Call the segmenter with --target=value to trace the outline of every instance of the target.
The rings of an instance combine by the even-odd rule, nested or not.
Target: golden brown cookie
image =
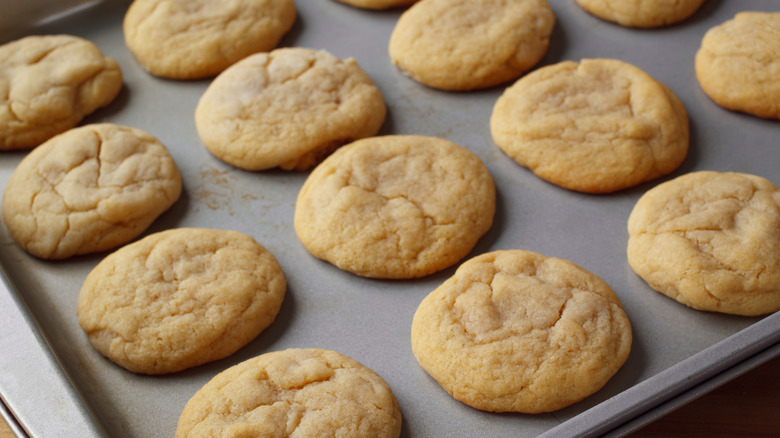
[[[248,235],[234,231],[193,228],[181,228],[156,233],[121,248],[104,259],[89,273],[80,291],[77,310],[79,324],[96,350],[117,364],[133,372],[147,374],[171,373],[226,357],[256,337],[273,322],[280,308],[286,289],[286,281],[280,266],[272,254]]]
[[[688,18],[696,12],[705,0],[577,0],[578,5],[588,12],[602,19],[628,27],[649,28],[655,28],[667,26],[680,22]]]
[[[544,180],[571,190],[592,193],[605,193],[627,188],[672,172],[683,162],[688,150],[689,130],[687,114],[683,105],[671,90],[636,67],[618,60],[604,59],[584,59],[580,62],[566,61],[541,68],[523,77],[505,91],[496,102],[490,121],[493,139],[506,154]]]
[[[348,4],[355,7],[369,9],[385,9],[409,6],[419,0],[336,0],[342,3]]]
[[[37,146],[48,139],[73,127],[87,115],[112,102],[122,88],[122,74],[118,65],[113,59],[105,57],[93,43],[78,37],[68,35],[27,36],[0,46],[0,150],[29,149]]]
[[[627,252],[629,264],[652,288],[694,309],[742,315],[760,315],[780,310],[780,189],[764,178],[750,174],[701,171],[684,175],[659,185],[645,193],[636,204],[628,220],[629,238]]]
[[[389,54],[392,61],[399,69],[419,82],[434,88],[459,91],[490,87],[516,78],[539,62],[547,51],[555,17],[547,0],[423,0],[416,3],[401,15],[392,33],[389,44]]]
[[[216,75],[234,63],[251,54],[268,51],[276,47],[282,37],[292,26],[296,18],[296,9],[293,0],[135,0],[130,6],[124,18],[123,28],[126,45],[142,66],[153,75],[175,79],[194,79]]]
[[[285,48],[251,56],[232,66],[217,77],[202,96],[196,109],[195,118],[198,133],[205,146],[218,158],[240,168],[248,170],[262,170],[277,167],[288,170],[308,170],[337,148],[356,139],[372,136],[377,133],[385,119],[386,109],[382,94],[353,58],[342,60],[324,51],[302,48]]]
[[[179,419],[175,438],[207,438],[219,436],[244,437],[310,437],[391,438],[400,436],[402,419],[398,403],[391,389],[379,375],[355,360],[334,351],[318,349],[290,349],[263,354],[236,365],[220,373],[202,387],[187,403]]]
[[[725,108],[750,114],[763,118],[780,119],[780,12],[741,12],[732,19],[710,29],[704,36],[695,58],[696,76],[702,88],[709,97],[719,105]]]
[[[480,410],[500,412],[540,413],[561,409],[598,391],[626,361],[632,344],[631,326],[618,298],[607,284],[597,276],[568,261],[521,250],[504,250],[484,254],[464,262],[454,274],[421,302],[414,316],[411,329],[412,350],[421,366],[449,393],[458,400]]]
[[[492,177],[478,157],[466,149],[444,139],[421,136],[382,136],[357,141],[340,149],[314,169],[303,185],[297,198],[294,222],[296,233],[307,250],[315,256],[345,270],[361,276],[376,278],[413,278],[425,276],[450,266],[464,258],[492,225],[495,209],[495,190]]]
[[[140,234],[179,198],[182,186],[181,177],[172,158],[163,144],[150,134],[139,129],[111,124],[94,124],[72,129],[49,140],[32,151],[21,161],[11,176],[4,190],[2,202],[3,219],[12,237],[30,254],[45,259],[62,259],[77,255],[110,250],[128,242]]]

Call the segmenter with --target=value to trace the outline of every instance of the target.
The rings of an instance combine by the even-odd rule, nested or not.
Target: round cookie
[[[397,401],[391,389],[383,379],[373,371],[355,360],[334,351],[318,349],[288,349],[264,354],[245,361],[226,370],[216,376],[195,393],[185,406],[179,419],[175,438],[188,438],[224,436],[289,437],[316,437],[391,438],[400,436],[402,419]]]
[[[483,254],[463,263],[456,272],[423,300],[415,313],[411,328],[412,350],[420,365],[454,398],[472,407],[485,411],[533,413],[550,412],[570,405],[598,391],[626,361],[633,343],[631,326],[618,298],[606,283],[598,277],[568,261],[521,250],[505,250]]]
[[[546,0],[423,0],[415,4],[402,14],[392,32],[389,44],[389,54],[392,61],[399,69],[419,82],[430,87],[446,90],[461,91],[490,87],[516,78],[539,62],[547,51],[549,40],[556,19]]]
[[[113,59],[105,57],[93,43],[78,37],[68,35],[27,36],[0,46],[0,150],[12,150],[31,149],[52,137],[73,127],[87,115],[113,101],[122,87],[122,74],[118,65]]]
[[[96,349],[115,363],[133,372],[147,374],[171,373],[226,357],[252,340],[273,322],[280,308],[286,289],[286,281],[279,264],[271,253],[249,236],[236,231],[190,228],[181,228],[156,233],[121,248],[103,259],[88,275],[79,294],[77,312],[79,323]]]
[[[482,235],[491,227],[495,211],[495,187],[491,176],[479,158],[466,149],[444,139],[421,136],[385,136],[359,140],[340,149],[315,168],[304,183],[297,198],[294,220],[296,233],[307,250],[315,256],[356,275],[375,278],[402,279],[422,277],[453,265],[468,254]]]
[[[765,314],[780,310],[780,191],[774,184],[759,176],[728,172],[701,171],[684,175],[659,185],[645,193],[637,202],[628,219],[629,241],[627,251],[628,261],[633,270],[654,289],[690,307],[701,310],[749,316]]]
[[[401,7],[406,7],[418,1],[419,0],[336,0],[342,3],[348,4],[355,7],[369,9],[385,9]]]
[[[375,135],[385,120],[386,108],[382,94],[353,58],[342,60],[324,51],[302,48],[285,48],[250,56],[232,66],[217,77],[202,96],[196,108],[195,117],[197,131],[205,146],[218,158],[237,167],[247,170],[262,170],[277,167],[287,170],[308,170],[337,148],[356,139]]]
[[[567,61],[541,68],[520,79],[503,93],[496,102],[490,119],[491,131],[495,143],[509,156],[544,180],[568,189],[590,193],[608,193],[636,185],[672,172],[683,162],[688,150],[689,130],[687,114],[683,105],[671,90],[636,67],[621,61],[608,59],[584,59],[579,63]]]
[[[705,33],[695,59],[696,76],[702,88],[709,97],[719,105],[730,110],[738,111],[769,119],[780,119],[780,47],[780,12],[740,12],[732,19],[712,28]]]
[[[602,19],[628,27],[649,28],[655,28],[667,26],[680,22],[688,18],[696,12],[705,0],[577,0],[578,5],[588,12]]]
[[[4,190],[2,202],[2,216],[11,236],[29,253],[42,259],[62,259],[77,255],[109,250],[128,242],[140,234],[179,198],[182,186],[180,173],[165,146],[147,132],[134,128],[111,124],[92,124],[70,130],[52,138],[29,153],[19,164],[11,176]]]
[[[296,19],[296,9],[293,0],[135,0],[127,10],[123,23],[125,42],[130,51],[144,68],[153,75],[174,79],[195,79],[216,75],[234,63],[251,54],[268,51],[276,47],[284,34],[291,28]]]

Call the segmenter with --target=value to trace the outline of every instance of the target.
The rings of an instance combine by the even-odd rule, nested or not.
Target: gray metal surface
[[[17,422],[14,416],[0,399],[0,416],[3,419],[5,424],[13,435],[14,436],[20,438],[25,438],[29,437]]]
[[[632,412],[622,409],[621,420],[615,429],[606,429],[601,424],[601,431],[608,430],[611,431],[595,436],[614,437],[621,437],[636,431],[667,414],[698,398],[780,355],[780,342],[746,359],[738,355],[731,356],[723,363],[732,363],[738,361],[737,365],[724,370],[718,370],[717,374],[702,381],[701,373],[696,373],[685,381],[668,387],[674,389],[674,395],[663,398],[662,402],[647,410],[636,410],[639,415],[635,416]],[[669,369],[667,375],[675,374],[684,375],[684,371],[678,370],[687,366],[694,366],[697,360],[705,361],[712,358],[697,357],[689,363],[681,363]],[[622,393],[615,399],[620,400],[626,395],[632,392],[642,393],[641,387],[637,386]],[[776,317],[774,321],[774,339],[777,339],[779,321]],[[702,366],[717,365],[720,369],[722,364],[717,362],[710,362]],[[647,398],[643,405],[659,401]],[[733,345],[733,343],[725,341],[718,346]],[[587,416],[591,414],[587,412],[580,415]],[[709,349],[704,352],[709,353]],[[578,432],[579,436],[584,436]]]
[[[600,436],[620,436],[636,429],[682,405],[712,390],[752,368],[780,354],[780,313],[776,313],[751,326],[618,394],[614,397],[553,428],[541,436],[546,437],[569,436],[573,437]]]
[[[66,373],[65,369],[60,365],[42,334],[38,330],[34,317],[18,299],[9,284],[0,277],[0,306],[3,310],[0,321],[0,402],[2,413],[16,434],[24,432],[33,437],[78,437],[100,436],[100,430]],[[57,424],[69,426],[65,428],[52,426]],[[45,421],[38,420],[45,417]]]
[[[219,161],[207,152],[194,131],[194,107],[210,81],[169,81],[146,75],[124,46],[121,24],[128,1],[112,0],[13,35],[37,33],[69,33],[88,38],[119,62],[124,74],[124,89],[115,102],[83,122],[115,122],[148,130],[168,146],[184,177],[183,197],[146,232],[175,227],[196,226],[235,229],[253,236],[276,255],[288,279],[288,292],[277,320],[263,334],[229,358],[172,375],[152,377],[132,374],[106,360],[93,349],[76,322],[76,301],[82,281],[104,254],[50,263],[30,257],[14,243],[4,226],[0,226],[0,260],[10,291],[0,290],[0,374],[0,395],[11,413],[34,436],[63,436],[62,411],[84,425],[80,436],[144,437],[173,435],[180,410],[196,390],[224,368],[261,353],[293,347],[316,347],[336,350],[356,359],[378,372],[393,388],[404,416],[403,437],[421,437],[575,435],[616,429],[728,370],[750,362],[751,357],[777,342],[779,314],[749,318],[694,311],[656,293],[631,271],[625,257],[627,217],[637,199],[656,183],[697,169],[756,173],[780,185],[780,123],[727,111],[712,103],[697,85],[692,60],[704,31],[743,10],[772,10],[777,2],[709,0],[693,18],[675,27],[652,30],[628,29],[596,19],[569,0],[551,0],[557,21],[549,52],[540,65],[583,58],[608,57],[630,61],[670,87],[684,103],[691,119],[691,148],[685,163],[672,176],[613,194],[595,196],[567,191],[542,181],[500,152],[490,137],[488,122],[493,104],[505,87],[466,93],[446,93],[421,86],[399,72],[387,58],[387,41],[400,11],[363,11],[329,0],[298,0],[299,19],[281,45],[323,48],[340,57],[354,57],[382,90],[388,105],[388,118],[380,134],[421,134],[446,138],[470,149],[483,160],[497,183],[498,209],[493,229],[480,240],[472,255],[498,249],[522,248],[570,260],[602,277],[617,292],[634,327],[634,345],[627,363],[600,392],[566,409],[541,415],[495,414],[474,410],[452,399],[416,363],[409,346],[409,327],[418,302],[452,273],[455,267],[416,281],[378,281],[357,277],[311,257],[297,240],[292,225],[295,197],[307,173],[241,171]],[[4,186],[24,152],[0,153],[0,189]],[[65,394],[62,398],[44,396],[50,393]]]

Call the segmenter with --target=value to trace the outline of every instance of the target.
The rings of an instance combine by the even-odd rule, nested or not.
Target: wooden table
[[[707,437],[780,437],[780,357],[777,357],[701,397],[647,426],[632,436],[641,438],[660,437],[684,437],[688,438]]]
[[[777,357],[686,405],[649,425],[632,435],[637,438],[662,437],[683,437],[687,438],[708,437],[780,437],[780,357]],[[14,438],[13,434],[4,423],[0,421],[0,438]]]

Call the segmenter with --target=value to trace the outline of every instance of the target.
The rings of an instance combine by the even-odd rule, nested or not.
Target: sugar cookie
[[[113,59],[105,57],[92,42],[70,35],[27,36],[0,46],[0,150],[14,150],[34,148],[48,139],[73,127],[87,115],[112,102],[122,88],[122,73],[119,66]]]
[[[273,50],[296,21],[296,9],[293,0],[135,0],[128,9],[123,22],[124,37],[127,47],[143,67],[153,75],[174,79],[195,79],[216,75],[234,63],[251,54]]]
[[[434,88],[459,91],[490,87],[516,78],[539,62],[547,51],[555,19],[547,0],[424,0],[416,3],[401,15],[391,35],[389,45],[389,54],[392,61],[399,69],[421,83]]]
[[[500,96],[494,107],[490,122],[493,139],[506,154],[544,180],[571,190],[592,193],[606,193],[626,188],[672,172],[683,162],[688,150],[689,130],[687,114],[683,105],[671,90],[634,66],[618,60],[602,59],[585,59],[580,62],[567,61],[541,68],[520,79]]]
[[[652,288],[694,309],[742,315],[760,315],[780,310],[780,189],[764,178],[749,174],[700,171],[684,175],[659,185],[645,193],[636,204],[628,219],[629,238],[627,252],[629,264]]]
[[[343,147],[315,168],[304,183],[297,198],[294,220],[296,233],[308,251],[342,269],[361,276],[379,278],[411,278],[422,277],[450,266],[468,254],[481,236],[491,227],[495,210],[495,191],[493,179],[479,158],[466,149],[444,139],[421,136],[384,136],[360,140]]]
[[[318,349],[289,349],[264,354],[236,365],[220,373],[198,390],[185,406],[179,419],[175,438],[186,438],[225,436],[391,438],[400,436],[402,419],[398,403],[391,389],[383,379],[373,371],[355,360],[334,351]]]
[[[719,105],[725,108],[750,114],[763,118],[780,119],[780,12],[767,13],[759,12],[741,12],[732,19],[710,29],[704,36],[695,58],[695,69],[697,78],[702,88],[709,97]]]
[[[147,374],[171,373],[226,357],[253,339],[272,323],[280,308],[286,289],[286,281],[280,266],[272,254],[248,235],[234,231],[191,228],[181,228],[156,233],[121,248],[104,259],[89,273],[79,294],[77,311],[79,323],[96,349],[115,363],[133,372]]]
[[[206,147],[217,157],[235,166],[248,170],[262,170],[277,167],[288,170],[308,170],[337,148],[351,141],[376,134],[385,120],[386,110],[382,94],[353,58],[342,60],[324,51],[302,48],[285,48],[251,56],[232,66],[217,77],[202,96],[197,106],[195,116],[197,131]]]
[[[667,26],[680,22],[688,18],[696,12],[705,0],[576,0],[580,7],[599,18],[629,27],[648,28],[655,28]]]
[[[421,366],[453,397],[470,406],[484,411],[535,413],[554,411],[574,403],[596,392],[614,375],[627,359],[632,343],[631,326],[618,298],[608,285],[597,276],[568,261],[521,250],[504,250],[484,254],[464,262],[454,274],[421,302],[414,316],[411,329],[412,350]]]
[[[179,198],[182,186],[181,177],[173,160],[164,145],[150,134],[139,129],[111,124],[92,124],[70,130],[47,141],[28,154],[19,164],[11,176],[4,190],[2,204],[3,219],[12,237],[30,254],[46,259],[62,259],[77,255],[110,250],[128,242],[140,234]]]

